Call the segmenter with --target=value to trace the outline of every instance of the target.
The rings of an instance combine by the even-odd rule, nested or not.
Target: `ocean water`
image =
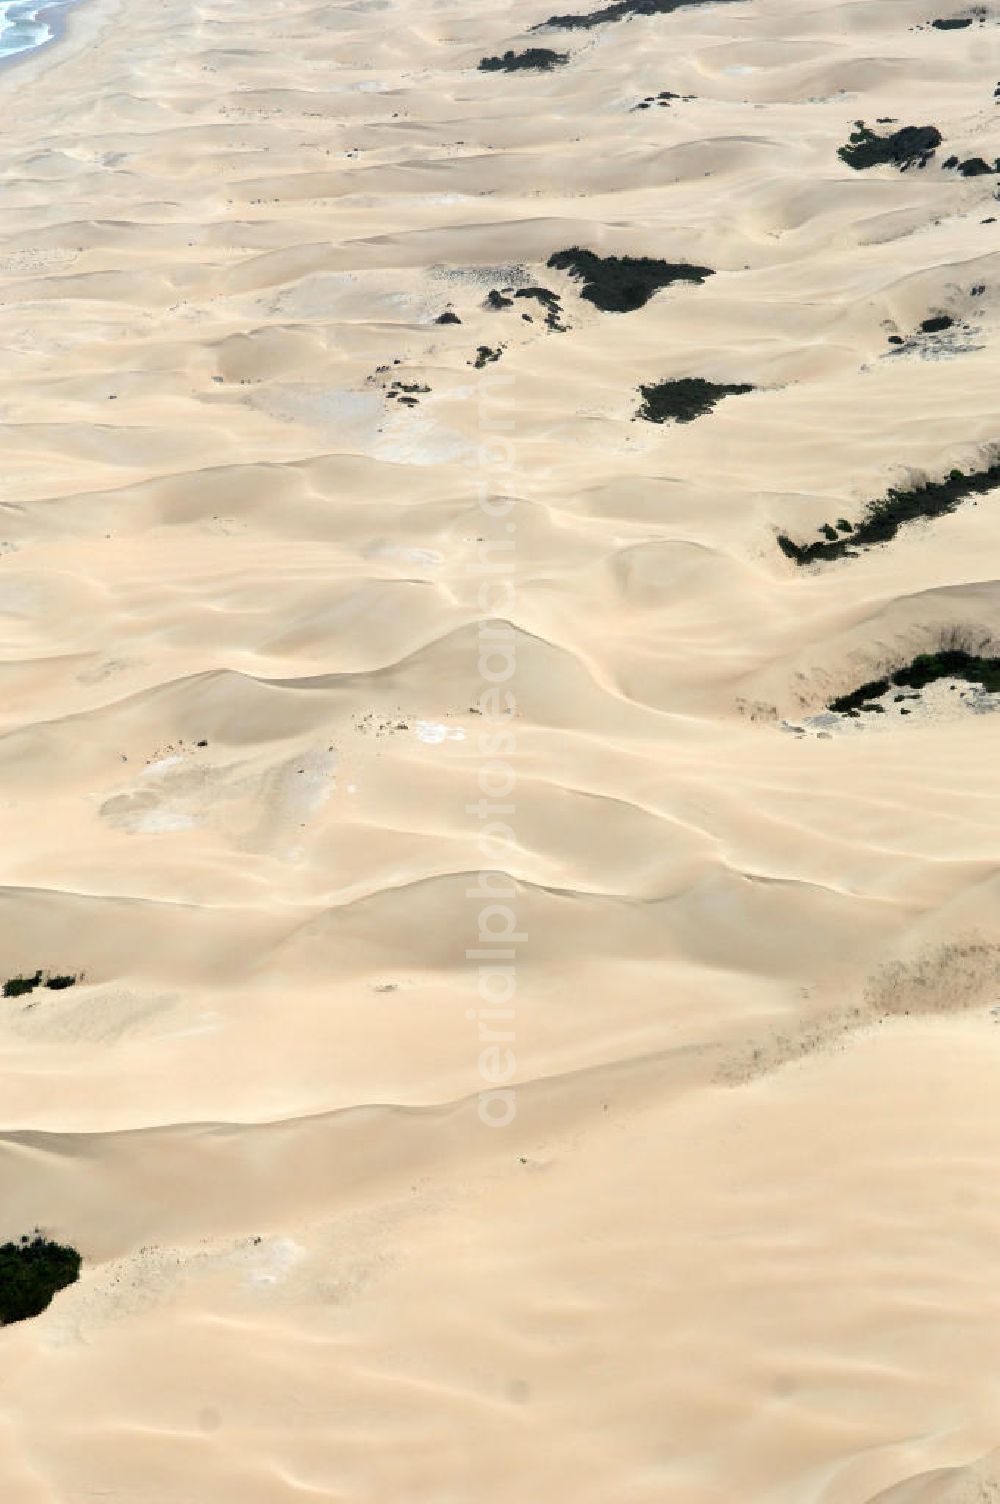
[[[46,0],[0,0],[0,61],[43,45],[52,39],[55,33],[53,18],[55,7]]]

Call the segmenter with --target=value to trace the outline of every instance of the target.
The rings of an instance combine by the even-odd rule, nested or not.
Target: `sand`
[[[3,71],[0,516],[2,904],[0,979],[44,969],[79,981],[0,1001],[0,1240],[39,1228],[81,1251],[84,1274],[39,1317],[0,1332],[0,1495],[7,1504],[525,1504],[979,1504],[1000,1498],[998,805],[1000,721],[990,701],[938,683],[914,716],[830,720],[829,700],[948,641],[1000,652],[1000,495],[985,495],[858,557],[798,570],[778,549],[902,483],[988,463],[998,430],[1000,179],[944,171],[942,160],[1000,153],[1000,11],[966,29],[934,30],[934,0],[748,0],[576,31],[531,32],[547,4],[365,0],[350,4],[85,0],[57,44]],[[626,314],[601,312],[547,257],[571,246],[711,267]],[[945,142],[925,168],[854,171],[836,155],[857,121],[939,128]],[[639,385],[688,377],[751,387],[689,425],[639,421]],[[548,73],[477,72],[478,59],[538,44],[571,56]],[[551,330],[530,286],[557,293],[566,332]],[[941,336],[914,337],[924,319],[955,318]]]

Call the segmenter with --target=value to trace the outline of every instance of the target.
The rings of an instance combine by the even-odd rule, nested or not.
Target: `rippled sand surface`
[[[1000,154],[1000,10],[954,31],[932,28],[934,0],[737,0],[583,29],[530,32],[552,1],[360,0],[356,3],[86,0],[57,47],[1,76],[0,464],[0,979],[51,970],[80,980],[0,1001],[0,1240],[39,1228],[81,1250],[84,1274],[41,1317],[0,1332],[0,1495],[7,1504],[527,1504],[986,1504],[1000,1498],[998,719],[991,699],[939,682],[912,717],[830,718],[829,700],[948,642],[1000,654],[1000,491],[840,561],[798,569],[778,548],[913,480],[988,464],[999,433],[1000,177],[962,177],[943,160]],[[711,267],[626,314],[600,311],[547,257],[571,246]],[[853,170],[836,156],[855,124],[939,128],[945,141],[925,168]],[[688,425],[637,420],[640,385],[684,376],[755,387]],[[477,72],[478,59],[535,44],[570,54],[550,73]],[[564,331],[550,329],[530,286],[557,293]],[[920,335],[923,319],[952,316],[947,336]]]

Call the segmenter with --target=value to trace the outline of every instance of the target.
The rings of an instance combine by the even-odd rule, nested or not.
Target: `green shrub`
[[[883,695],[892,687],[917,691],[940,679],[951,678],[980,685],[989,692],[1000,692],[1000,658],[977,656],[962,649],[946,648],[935,653],[917,655],[910,664],[897,670],[887,677],[865,683],[850,693],[830,701],[829,709],[837,713],[851,715],[859,711],[882,711],[883,707],[869,703],[874,697]]]
[[[39,1315],[46,1309],[57,1292],[78,1279],[82,1260],[76,1249],[43,1238],[36,1229],[34,1237],[23,1236],[18,1243],[8,1242],[0,1246],[0,1325],[6,1325]]]
[[[483,57],[478,64],[479,71],[494,72],[498,71],[513,72],[526,70],[551,71],[554,67],[565,65],[569,60],[569,55],[544,48],[530,48],[517,55],[513,50],[508,50],[500,56]]]
[[[634,311],[644,306],[657,290],[679,281],[700,284],[715,273],[710,268],[683,263],[671,263],[657,258],[622,256],[602,256],[587,249],[573,247],[552,254],[546,263],[549,268],[561,270],[582,281],[581,296],[603,311],[612,312]]]
[[[33,991],[42,981],[42,971],[38,971],[31,977],[18,976],[8,980],[4,983],[3,992],[4,997],[17,997]]]
[[[855,170],[864,170],[880,164],[889,164],[905,170],[915,164],[922,167],[942,141],[941,133],[933,126],[907,126],[885,136],[879,136],[866,127],[862,121],[857,121],[857,128],[851,133],[848,144],[838,149],[838,156]]]
[[[671,13],[679,8],[699,4],[702,0],[612,0],[612,2],[592,12],[554,15],[534,26],[532,30],[537,31],[547,27],[556,27],[564,29],[589,29],[598,25],[617,22],[632,16],[648,16]],[[728,0],[717,0],[717,3],[728,3]]]
[[[700,378],[683,378],[639,386],[639,391],[644,400],[636,416],[649,422],[660,423],[671,421],[688,423],[710,413],[716,404],[726,396],[744,394],[754,390],[753,385],[716,383]]]
[[[74,985],[79,977],[69,974],[44,975],[39,969],[31,977],[19,976],[8,979],[3,985],[3,997],[12,998],[31,993],[44,982],[45,987],[54,990],[62,990]]]
[[[854,557],[856,549],[890,541],[904,525],[920,520],[931,520],[953,512],[968,498],[985,494],[1000,487],[1000,463],[995,462],[980,470],[967,473],[952,468],[945,480],[919,482],[907,489],[889,488],[884,496],[868,503],[861,519],[850,532],[851,536],[838,537],[821,528],[826,541],[799,544],[783,533],[777,537],[777,543],[782,552],[800,566],[845,557]],[[837,526],[842,532],[847,532],[840,519]]]

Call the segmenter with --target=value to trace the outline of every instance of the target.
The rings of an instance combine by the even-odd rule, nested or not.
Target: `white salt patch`
[[[21,581],[6,581],[0,588],[0,612],[6,615],[29,617],[46,608],[47,602],[41,591],[32,583]]]
[[[292,1239],[287,1237],[268,1240],[249,1249],[250,1271],[248,1277],[248,1284],[259,1287],[275,1285],[284,1281],[294,1266],[304,1256],[304,1248]]]
[[[339,759],[337,753],[321,752],[296,761],[296,771],[288,775],[287,792],[293,812],[307,817],[316,813],[329,799],[336,786],[335,773]]]
[[[419,740],[427,744],[440,744],[446,740],[459,741],[465,740],[466,734],[462,728],[449,728],[444,724],[418,720],[415,724],[415,732]]]
[[[171,810],[159,808],[135,814],[130,823],[130,827],[134,832],[149,833],[164,833],[194,828],[196,824],[195,818]]]
[[[432,566],[439,565],[444,562],[444,554],[435,550],[416,548],[399,549],[400,556],[412,562]]]
[[[377,458],[401,464],[428,465],[448,463],[473,456],[473,446],[466,437],[456,431],[420,418],[414,411],[408,409],[405,418],[401,414],[374,443],[373,452]]]
[[[182,1028],[168,1031],[158,1036],[164,1039],[178,1039],[218,1032],[221,1027],[221,1021],[219,1015],[214,1012],[199,1013],[195,1022]]]
[[[183,755],[173,754],[156,760],[145,767],[142,771],[141,776],[146,777],[159,777],[166,771],[181,764],[184,760]]]
[[[407,562],[429,567],[436,567],[444,562],[444,554],[436,550],[417,547],[401,547],[389,544],[384,544],[370,551],[370,557],[391,558],[399,558]]]

